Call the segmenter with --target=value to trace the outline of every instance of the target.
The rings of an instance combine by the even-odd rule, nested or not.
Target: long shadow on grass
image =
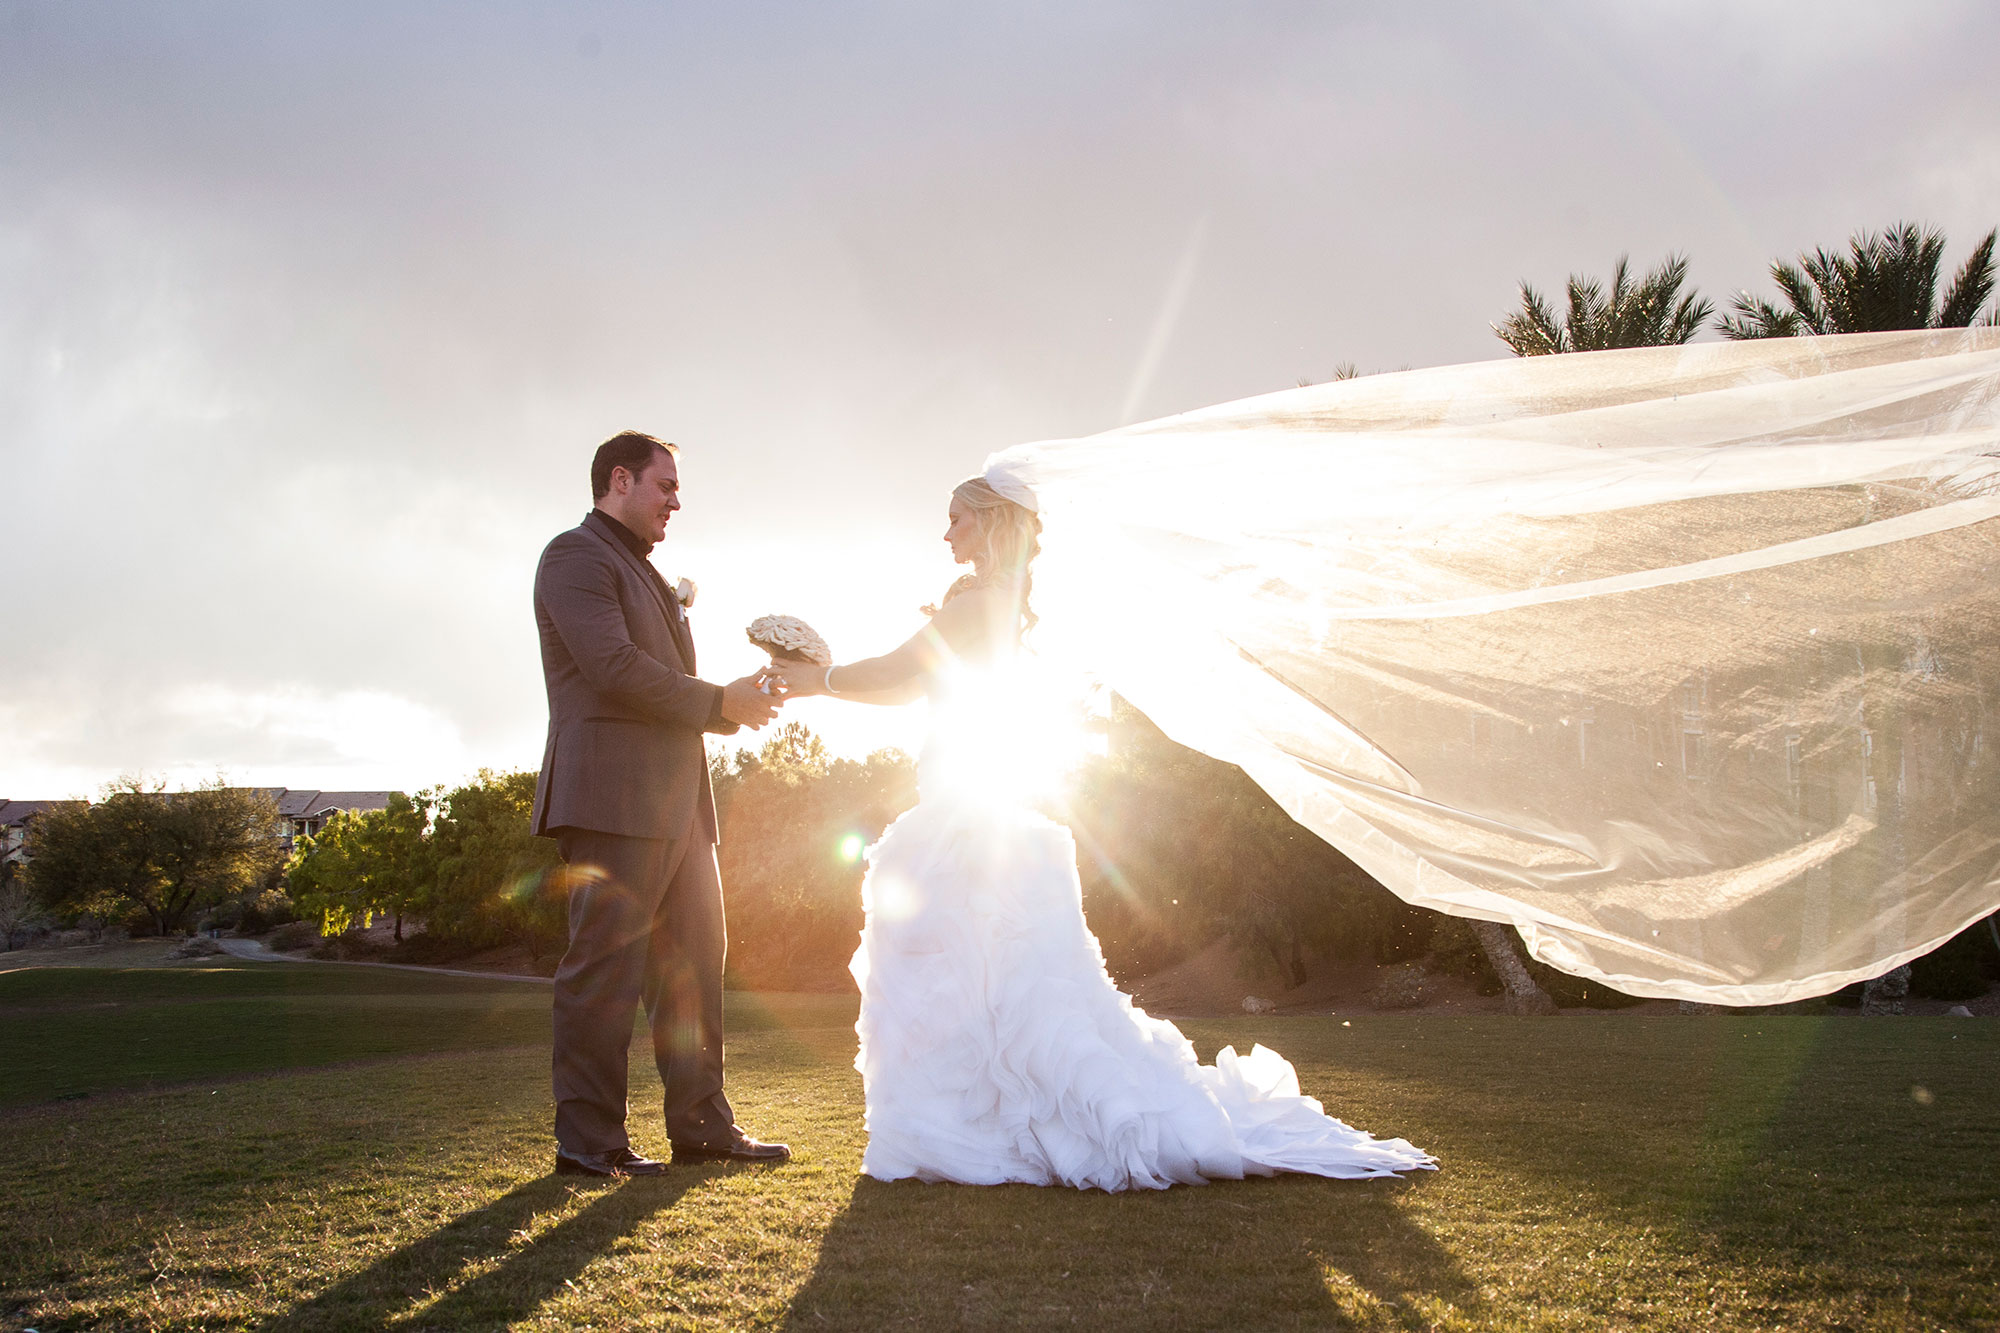
[[[517,1240],[537,1216],[565,1206],[579,1187],[552,1177],[530,1182],[396,1251],[261,1327],[268,1333],[303,1333],[307,1330],[381,1328],[411,1316],[432,1291],[446,1294],[422,1311],[416,1322],[427,1329],[500,1327],[531,1314],[592,1263],[658,1213],[672,1207],[698,1178],[685,1175],[587,1187],[603,1190],[593,1200],[555,1226],[528,1240]],[[459,1274],[497,1259],[497,1265],[454,1287]]]
[[[1452,1255],[1406,1216],[1396,1200],[1422,1182],[1345,1182],[1293,1176],[1121,1195],[1016,1186],[982,1188],[859,1179],[849,1205],[825,1235],[814,1271],[793,1300],[784,1328],[793,1329],[959,1328],[1044,1326],[1076,1320],[1099,1330],[1158,1327],[1260,1329],[1343,1326],[1356,1317],[1411,1317],[1446,1304],[1465,1314],[1478,1310],[1479,1295]]]
[[[2000,1222],[2000,1173],[1991,1145],[2000,1140],[2000,1117],[1991,1094],[1997,1031],[1951,1020],[1752,1017],[1406,1020],[1408,1031],[1343,1052],[1345,1068],[1398,1078],[1407,1103],[1393,1123],[1442,1157],[1448,1173],[1462,1161],[1513,1182],[1507,1199],[1570,1211],[1579,1205],[1622,1228],[1647,1227],[1649,1249],[1678,1252],[1719,1283],[1741,1284],[1768,1311],[1833,1293],[1851,1309],[1885,1310],[1926,1327],[1997,1327],[1992,1234]]]

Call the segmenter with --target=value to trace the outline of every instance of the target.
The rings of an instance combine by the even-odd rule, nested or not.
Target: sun
[[[1083,690],[1029,656],[996,665],[957,668],[948,673],[932,700],[931,739],[921,760],[921,781],[926,798],[947,795],[988,804],[1035,804],[1056,794],[1089,752],[1094,735],[1087,724]]]

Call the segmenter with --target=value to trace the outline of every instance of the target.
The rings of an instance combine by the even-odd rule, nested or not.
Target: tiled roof
[[[301,816],[311,812],[313,800],[320,795],[318,790],[294,790],[283,788],[266,789],[272,797],[281,815],[294,816]]]
[[[263,792],[272,798],[282,816],[300,818],[320,814],[333,809],[363,811],[385,809],[394,793],[389,791],[346,791],[296,790],[278,787],[249,789]],[[60,800],[0,800],[0,826],[18,826],[33,816],[66,803]]]
[[[316,794],[317,798],[312,807],[312,812],[316,813],[330,809],[361,811],[386,809],[393,792],[385,791],[323,791]]]
[[[15,826],[23,824],[32,816],[53,808],[63,803],[55,800],[0,800],[0,826]]]
[[[281,815],[298,818],[316,815],[331,809],[354,810],[385,810],[393,793],[388,791],[340,791],[279,789],[270,789]]]

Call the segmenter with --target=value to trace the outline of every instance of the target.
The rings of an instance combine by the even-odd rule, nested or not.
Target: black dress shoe
[[[740,1134],[720,1145],[706,1145],[674,1143],[672,1147],[672,1159],[675,1164],[687,1162],[739,1161],[745,1162],[770,1163],[786,1161],[791,1155],[789,1147],[783,1144],[762,1142],[745,1135]]]
[[[664,1174],[667,1168],[665,1163],[638,1155],[627,1147],[584,1158],[573,1157],[557,1149],[555,1161],[555,1173],[559,1175],[575,1175],[595,1177],[651,1176]]]

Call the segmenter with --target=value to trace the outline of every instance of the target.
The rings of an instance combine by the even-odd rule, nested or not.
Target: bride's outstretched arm
[[[978,651],[987,627],[983,604],[987,593],[974,589],[950,601],[919,632],[888,654],[824,668],[807,665],[782,664],[771,673],[782,681],[785,693],[792,698],[826,694],[866,703],[903,704],[922,696],[923,679]]]

